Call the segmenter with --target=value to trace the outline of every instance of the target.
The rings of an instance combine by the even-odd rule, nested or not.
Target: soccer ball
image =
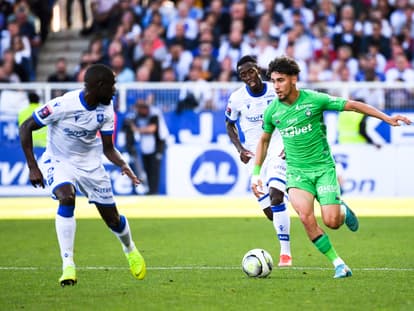
[[[254,277],[263,278],[267,277],[271,272],[273,268],[273,260],[270,254],[266,250],[257,248],[259,249],[253,249],[248,251],[244,256],[242,260],[242,269],[245,274],[250,277]]]

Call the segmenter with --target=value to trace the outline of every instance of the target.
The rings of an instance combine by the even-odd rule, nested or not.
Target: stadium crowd
[[[301,82],[348,81],[397,81],[414,82],[414,0],[281,0],[238,0],[188,0],[174,1],[156,0],[150,1],[128,0],[90,0],[92,15],[87,27],[85,20],[80,34],[89,40],[89,48],[83,52],[75,72],[63,75],[62,81],[82,81],[85,68],[90,64],[99,62],[111,66],[116,73],[118,83],[138,81],[185,81],[189,80],[222,81],[238,81],[236,63],[241,56],[248,54],[256,56],[260,67],[264,70],[272,58],[282,54],[294,57],[302,69],[300,76]],[[18,0],[0,0],[1,55],[0,80],[4,82],[36,81],[36,60],[42,44],[47,40],[47,25],[50,21],[54,1]],[[49,3],[39,14],[38,3]],[[35,19],[42,20],[40,29],[36,28]],[[49,81],[60,81],[56,76]],[[64,59],[60,59],[60,63],[64,68]]]

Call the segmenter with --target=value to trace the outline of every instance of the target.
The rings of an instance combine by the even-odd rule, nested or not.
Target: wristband
[[[260,175],[261,165],[258,165],[256,164],[253,169],[253,175]]]

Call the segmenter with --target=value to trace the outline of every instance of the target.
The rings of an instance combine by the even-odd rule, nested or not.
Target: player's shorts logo
[[[191,171],[191,180],[195,188],[202,194],[213,195],[225,194],[231,190],[236,183],[238,178],[238,166],[234,159],[227,153],[221,150],[208,150],[197,157],[192,166]]]

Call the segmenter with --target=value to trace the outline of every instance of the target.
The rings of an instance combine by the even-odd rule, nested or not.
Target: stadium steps
[[[87,37],[83,37],[79,35],[79,30],[62,30],[58,32],[52,32],[50,33],[46,42],[41,48],[39,52],[37,69],[36,74],[36,81],[46,81],[48,76],[55,71],[55,62],[60,57],[64,57],[67,59],[68,69],[68,73],[73,73],[80,60],[81,53],[88,48],[89,40]]]

